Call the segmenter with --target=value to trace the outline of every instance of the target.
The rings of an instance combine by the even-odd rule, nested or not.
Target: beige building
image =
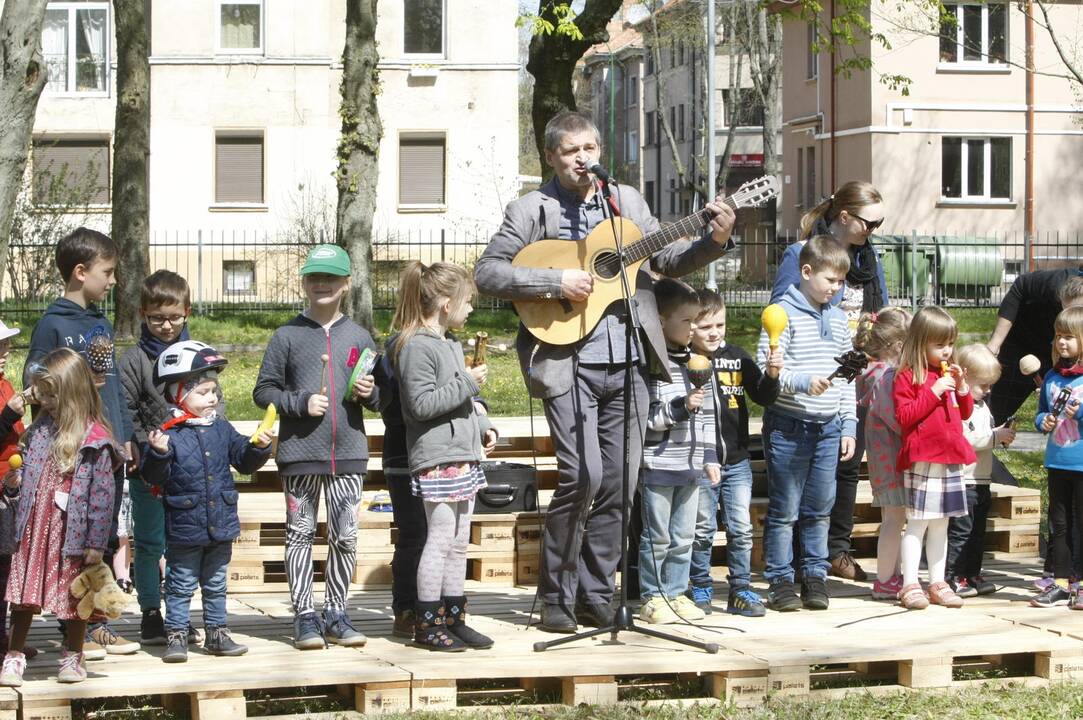
[[[336,192],[333,178],[340,125],[339,94],[345,27],[345,3],[332,0],[156,0],[151,6],[151,228],[156,234],[202,231],[222,237],[247,232],[250,238],[276,233],[296,222],[298,213],[334,211]],[[406,0],[380,4],[378,28],[381,88],[379,107],[383,123],[375,223],[385,233],[426,233],[494,225],[518,189],[517,51],[514,4],[467,0]],[[115,39],[111,3],[106,1],[50,2],[42,40],[50,78],[39,105],[34,132],[34,170],[39,176],[64,164],[82,169],[92,162],[100,178],[96,201],[105,214],[111,202],[109,163],[115,102]],[[486,17],[486,41],[478,42],[476,17]]]
[[[647,50],[654,33],[651,20],[640,3],[626,3],[608,44],[593,46],[583,58],[584,97],[612,153],[612,164],[621,179],[638,187],[660,221],[673,221],[692,213],[694,193],[680,187],[675,153],[688,173],[699,173],[706,157],[705,65],[703,57],[706,42],[697,38],[672,37],[660,20],[661,47],[657,55]],[[713,140],[719,169],[723,162],[731,114],[736,112],[738,123],[730,153],[730,169],[726,187],[733,189],[745,181],[762,175],[763,159],[762,127],[763,113],[755,99],[746,65],[737,81],[738,89],[730,88],[730,52],[722,19],[716,48]],[[659,11],[659,16],[687,12],[681,26],[705,30],[701,6],[681,0],[672,0]],[[662,129],[661,116],[665,116],[673,136],[672,145]]]
[[[995,236],[1024,230],[1026,111],[1025,82],[1025,17],[1016,4],[992,0],[982,3],[946,5],[958,22],[941,27],[914,3],[874,3],[869,17],[873,32],[885,34],[892,49],[865,42],[855,52],[872,58],[874,72],[855,73],[849,78],[832,73],[832,55],[810,51],[815,29],[800,20],[786,20],[784,31],[783,117],[785,137],[781,228],[796,228],[802,213],[848,179],[870,180],[885,196],[887,221],[881,232]],[[1041,74],[1065,72],[1047,31],[1035,28],[1036,51],[1034,166],[1035,224],[1039,231],[1078,231],[1083,214],[1083,195],[1069,191],[1083,167],[1083,127],[1080,123],[1080,98],[1066,80]],[[1083,10],[1076,0],[1050,4],[1051,19],[1063,40],[1076,47],[1083,36]],[[910,78],[909,96],[880,82],[881,76],[903,75]]]

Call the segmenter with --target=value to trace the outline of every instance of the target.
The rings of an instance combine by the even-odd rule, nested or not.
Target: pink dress
[[[6,599],[10,604],[33,607],[52,614],[61,620],[79,619],[76,610],[78,601],[71,595],[70,588],[75,578],[83,571],[83,559],[79,556],[64,556],[62,550],[65,540],[67,513],[56,504],[56,492],[70,493],[72,474],[62,474],[50,454],[43,469],[35,497],[35,502],[12,559]]]
[[[873,505],[877,507],[892,506],[902,507],[907,505],[907,492],[903,482],[903,474],[895,469],[896,459],[901,447],[901,430],[895,417],[892,396],[895,368],[881,361],[876,361],[869,364],[864,373],[858,378],[856,390],[859,404],[867,409],[865,425],[866,457],[870,482],[874,498]]]

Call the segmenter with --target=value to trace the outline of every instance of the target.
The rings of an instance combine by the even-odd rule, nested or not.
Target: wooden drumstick
[[[329,360],[329,357],[326,353],[321,356],[322,367],[321,376],[321,387],[320,394],[326,396],[327,394],[327,386],[326,382],[327,378],[327,372]]]
[[[487,332],[480,331],[476,333],[474,351],[471,366],[476,367],[485,363],[489,336]]]

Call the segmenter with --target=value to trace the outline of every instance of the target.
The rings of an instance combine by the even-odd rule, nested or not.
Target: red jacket
[[[948,464],[967,464],[976,462],[974,451],[963,434],[962,421],[969,418],[973,409],[973,397],[969,394],[957,394],[958,407],[954,407],[949,392],[938,398],[931,388],[940,375],[937,371],[928,370],[923,384],[919,386],[913,383],[913,369],[907,368],[896,374],[892,394],[896,418],[902,430],[902,446],[897,459],[896,470],[903,471],[909,469],[915,462],[926,462]]]
[[[18,442],[25,428],[21,420],[18,420],[6,437],[0,437],[0,477],[6,475],[9,469],[8,460],[12,454],[18,451]],[[4,409],[15,393],[13,386],[5,377],[0,376],[0,410]]]

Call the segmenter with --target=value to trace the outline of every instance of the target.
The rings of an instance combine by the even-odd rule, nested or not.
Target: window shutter
[[[399,157],[399,205],[445,205],[445,161],[446,139],[443,134],[400,136]]]
[[[107,205],[110,201],[110,161],[108,140],[55,140],[43,139],[34,142],[33,155],[34,197],[35,203],[82,201],[74,196],[92,182],[93,188],[86,200],[91,203]],[[50,178],[64,174],[64,186],[69,197],[49,199]],[[88,181],[87,172],[92,173],[92,178]]]
[[[262,136],[243,136],[221,135],[216,138],[215,179],[215,203],[262,203],[264,198],[263,157],[264,144]]]

